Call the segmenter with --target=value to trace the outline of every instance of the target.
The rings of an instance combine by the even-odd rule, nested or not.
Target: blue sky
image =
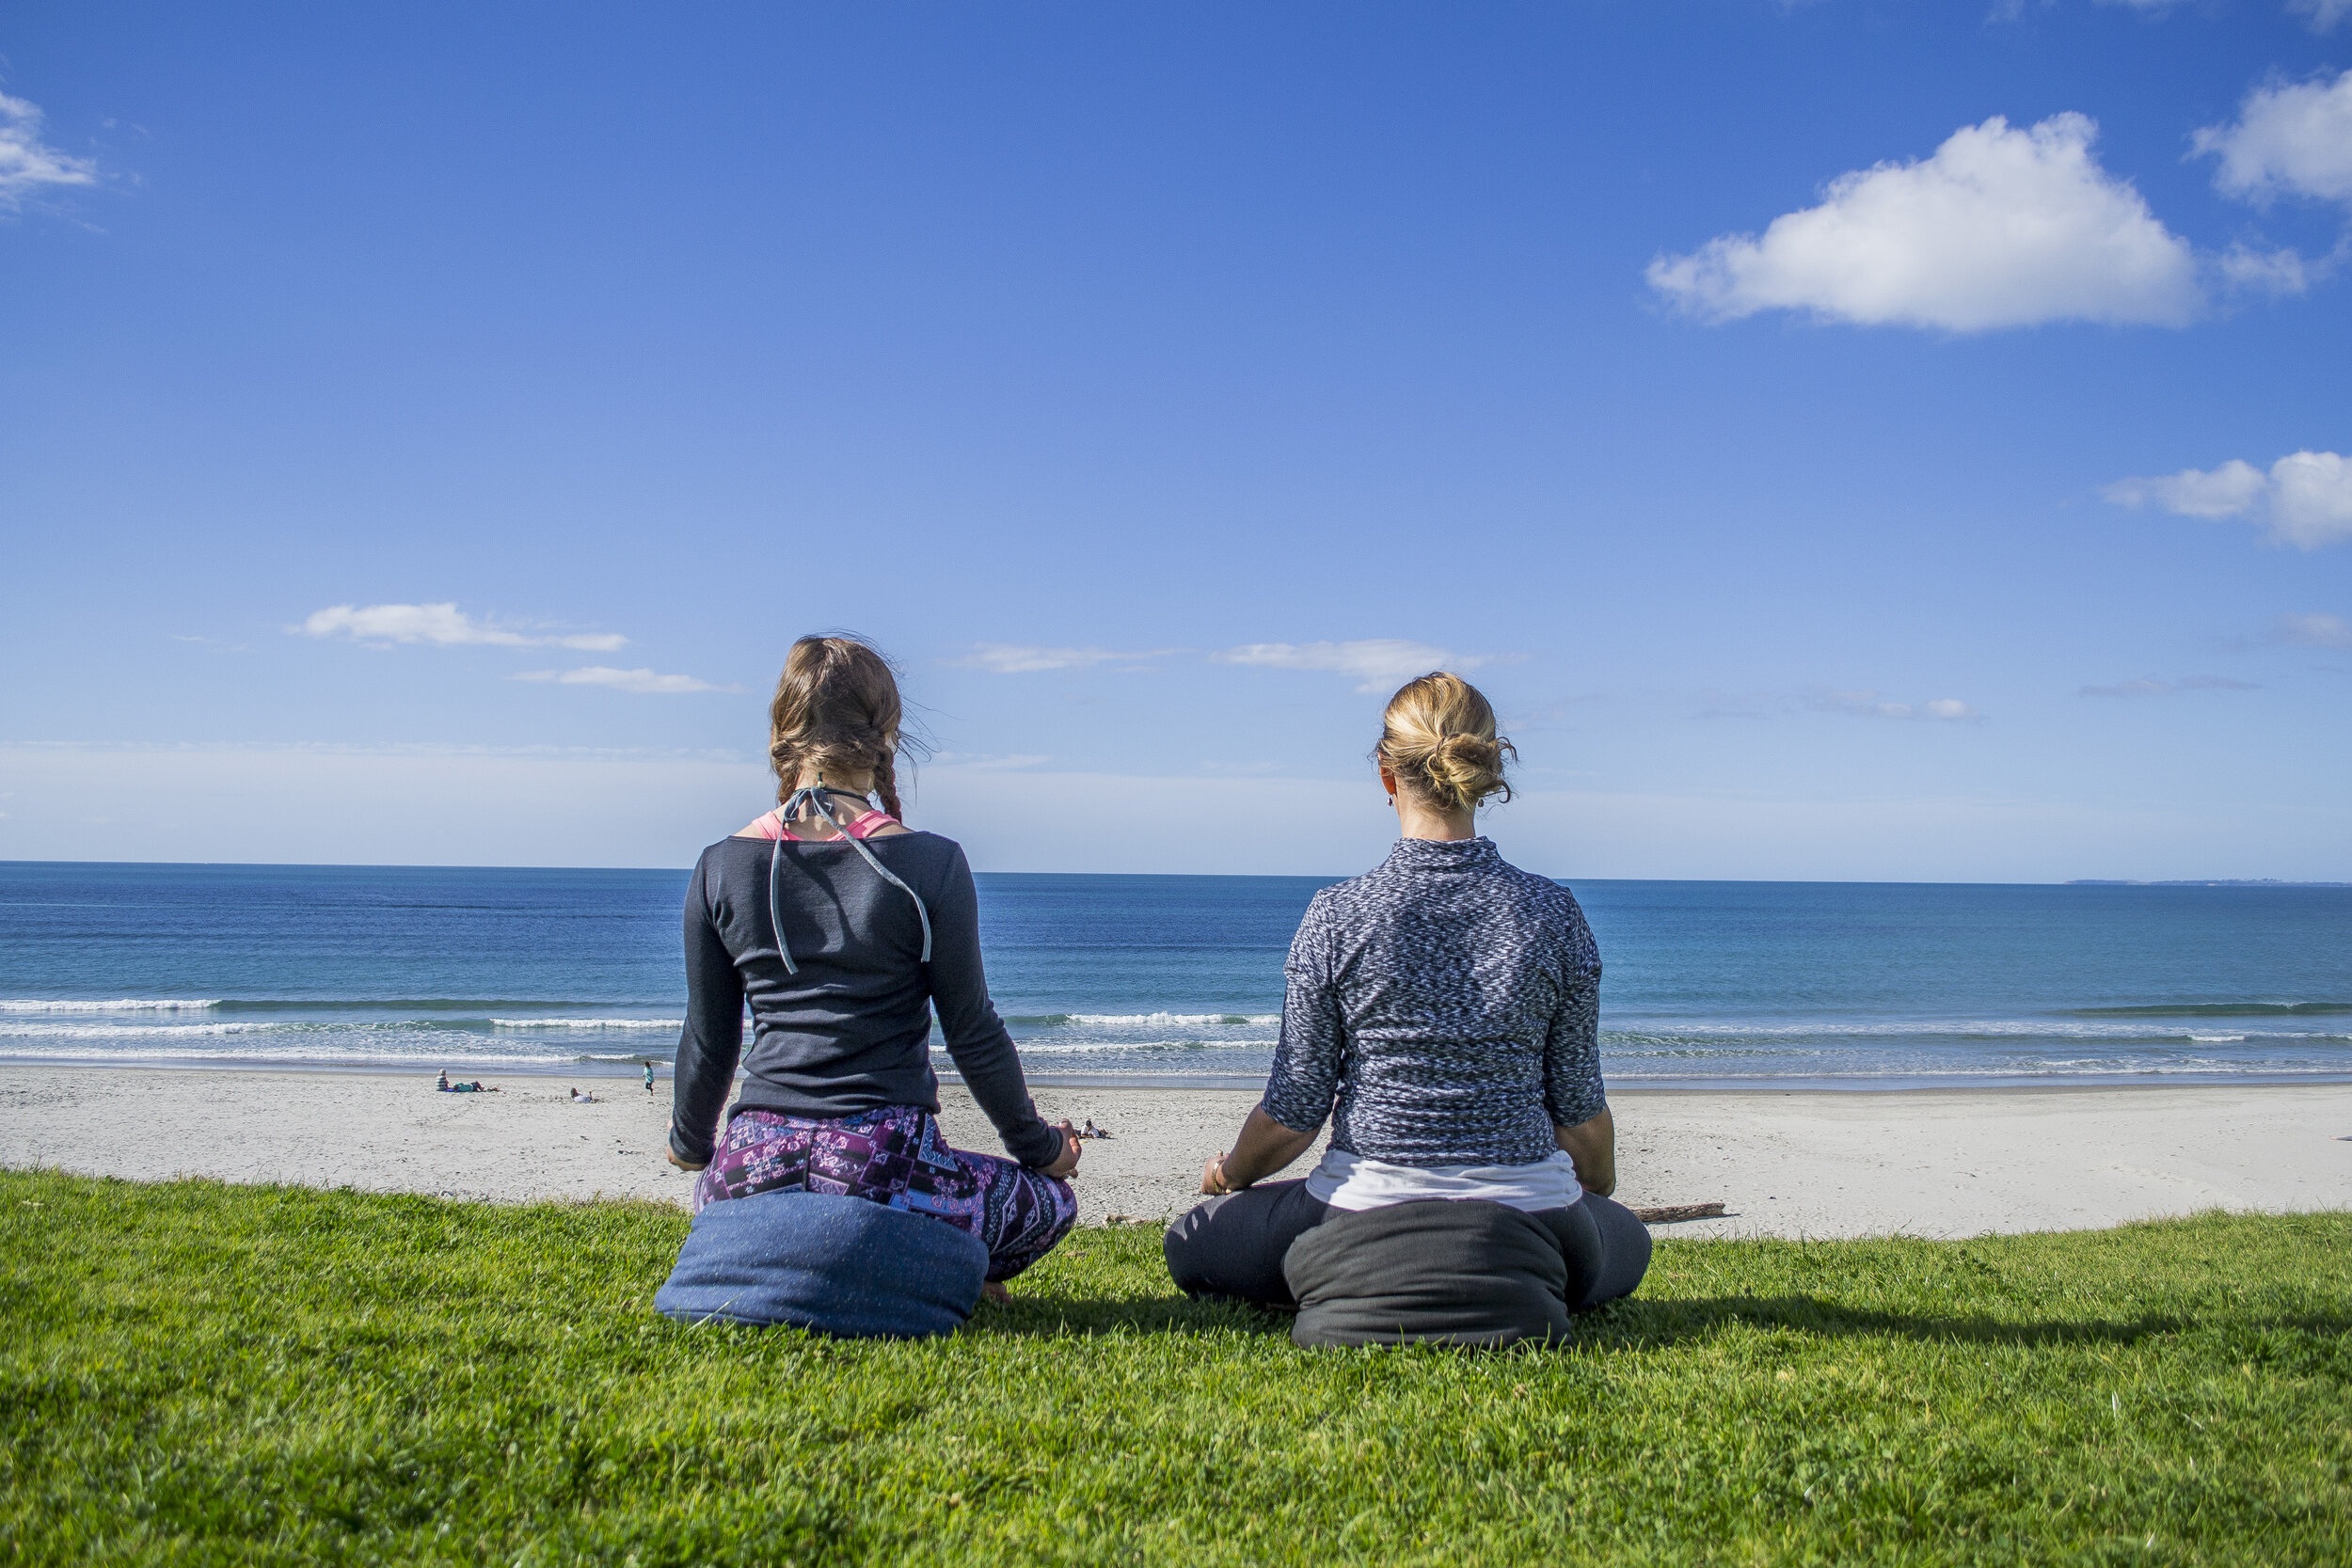
[[[2216,876],[2352,879],[2352,8],[2344,0],[1980,4],[1110,5],[145,7],[76,1],[0,14],[0,857],[677,865],[762,807],[763,696],[793,635],[855,627],[898,658],[934,749],[912,813],[994,869],[1349,873],[1377,857],[1392,827],[1362,765],[1387,686],[1442,662],[1487,687],[1521,748],[1523,795],[1489,825],[1514,859],[1554,875],[1969,879]]]

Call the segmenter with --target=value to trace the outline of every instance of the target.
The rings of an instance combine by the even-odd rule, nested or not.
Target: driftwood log
[[[1651,1225],[1672,1224],[1723,1216],[1726,1211],[1724,1201],[1641,1208],[1630,1210],[1636,1219]]]

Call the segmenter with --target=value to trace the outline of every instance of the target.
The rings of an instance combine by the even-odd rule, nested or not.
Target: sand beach
[[[1622,1199],[1637,1205],[1724,1201],[1725,1217],[1674,1227],[1677,1235],[1851,1237],[1897,1233],[1936,1237],[2095,1227],[2209,1209],[2282,1212],[2352,1208],[2352,1085],[2196,1085],[1899,1090],[1891,1092],[1615,1090]],[[564,1080],[527,1075],[496,1080],[498,1094],[443,1095],[419,1075],[14,1067],[0,1069],[0,1164],[153,1180],[181,1176],[437,1194],[501,1202],[624,1197],[684,1204],[690,1180],[663,1162],[670,1085],[584,1079],[596,1102],[571,1103]],[[1077,1184],[1084,1221],[1159,1220],[1191,1202],[1201,1159],[1222,1148],[1256,1097],[1244,1091],[1121,1088],[1039,1088],[1043,1112],[1108,1128],[1112,1137],[1089,1144]],[[994,1151],[994,1138],[968,1097],[951,1085],[944,1094],[943,1117],[960,1146]]]

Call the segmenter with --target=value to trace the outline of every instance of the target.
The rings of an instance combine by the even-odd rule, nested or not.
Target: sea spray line
[[[221,1006],[220,999],[146,999],[124,998],[110,1000],[42,999],[0,999],[0,1013],[16,1014],[203,1010],[217,1008]]]
[[[0,1025],[0,1037],[20,1038],[139,1038],[211,1037],[273,1032],[288,1026],[225,1022],[196,1024],[101,1024],[74,1023],[49,1025]]]
[[[490,1038],[502,1021],[468,1021],[389,1019],[371,1022],[221,1022],[199,1023],[58,1022],[49,1023],[0,1022],[0,1038],[146,1038],[245,1035],[307,1036],[324,1039],[364,1038],[411,1032],[452,1042],[470,1037]],[[597,1021],[578,1024],[558,1021],[551,1027],[628,1033],[677,1031],[682,1020],[660,1021]]]
[[[1038,1027],[1072,1026],[1110,1027],[1172,1027],[1189,1025],[1270,1025],[1279,1022],[1280,1014],[1201,1013],[1159,1012],[1124,1014],[1062,1013],[1011,1016],[1005,1019],[1006,1023]]]
[[[2064,1009],[2061,1016],[2094,1018],[2217,1018],[2282,1016],[2310,1016],[2352,1013],[2352,1002],[2231,1002],[2204,1004],[2170,1004],[2089,1007]]]
[[[68,1047],[37,1050],[0,1046],[0,1061],[24,1063],[55,1062],[99,1065],[161,1064],[226,1067],[255,1064],[328,1069],[383,1067],[421,1071],[439,1064],[475,1069],[551,1071],[579,1063],[608,1060],[617,1067],[640,1060],[635,1056],[581,1057],[565,1053],[535,1055],[469,1053],[461,1055],[437,1053],[421,1048],[404,1053],[388,1051],[340,1051],[329,1054],[291,1046],[276,1049],[243,1047],[230,1052],[196,1053],[163,1050],[102,1050]]]
[[[2058,1040],[2109,1040],[2178,1039],[2191,1037],[2185,1023],[2180,1031],[2158,1031],[2120,1022],[2107,1024],[2059,1022],[2047,1019],[2010,1020],[1961,1019],[1885,1019],[1857,1022],[1815,1022],[1774,1023],[1736,1021],[1677,1020],[1637,1024],[1616,1024],[1603,1030],[1603,1037],[1620,1039],[1743,1037],[1780,1038],[1805,1037],[1846,1038],[1936,1037],[1963,1039],[2041,1038]],[[2328,1033],[2260,1030],[2262,1038],[2339,1037]]]

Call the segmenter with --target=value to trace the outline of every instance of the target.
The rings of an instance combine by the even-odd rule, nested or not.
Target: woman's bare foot
[[[1007,1288],[1004,1284],[996,1282],[988,1282],[983,1284],[982,1294],[984,1298],[998,1305],[1009,1305],[1009,1295]]]

